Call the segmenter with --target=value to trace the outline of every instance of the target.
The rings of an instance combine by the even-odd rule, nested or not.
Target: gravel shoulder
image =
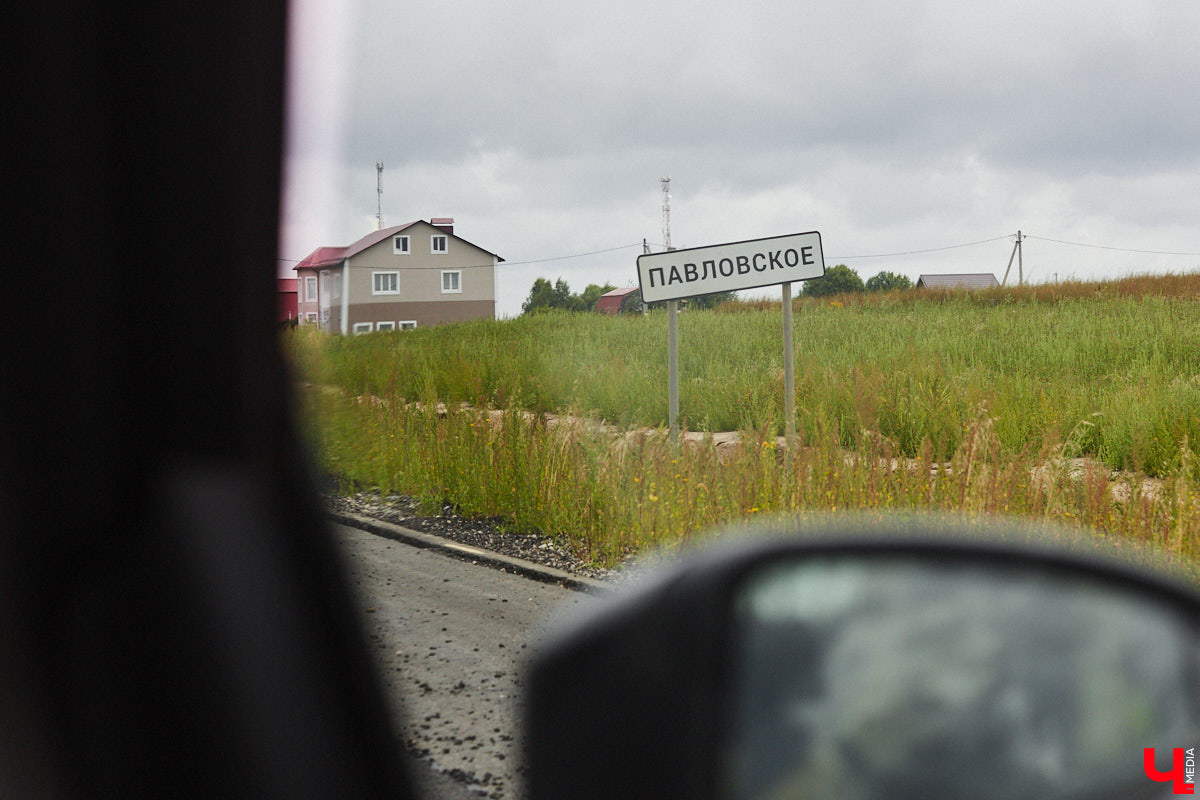
[[[414,498],[400,495],[382,495],[376,491],[363,491],[348,495],[326,493],[324,503],[332,514],[352,515],[389,523],[477,548],[589,579],[617,583],[623,575],[623,571],[606,569],[591,565],[548,537],[537,534],[512,532],[502,529],[502,520],[464,517],[447,504],[440,515],[432,516],[422,513],[418,503]]]

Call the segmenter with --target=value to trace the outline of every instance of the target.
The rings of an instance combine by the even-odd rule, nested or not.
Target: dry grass
[[[516,529],[546,531],[599,563],[614,564],[631,553],[684,543],[714,526],[771,513],[806,514],[858,509],[883,514],[934,511],[971,519],[998,515],[1078,526],[1106,539],[1144,543],[1193,565],[1200,561],[1200,282],[1200,274],[1094,283],[1069,283],[972,293],[905,292],[797,300],[797,448],[790,463],[780,456],[782,374],[777,304],[730,303],[713,313],[690,312],[681,319],[682,400],[687,446],[673,449],[660,429],[665,423],[665,320],[662,315],[632,318],[547,314],[531,318],[357,337],[327,337],[299,330],[287,343],[298,372],[338,388],[334,394],[311,393],[306,402],[311,431],[326,468],[352,482],[456,505],[466,513],[504,517]]]
[[[1187,564],[1200,562],[1200,477],[1190,459],[1178,473],[1153,483],[1140,475],[1117,473],[1099,463],[1065,458],[1062,444],[1016,457],[1004,456],[990,418],[976,420],[948,462],[937,461],[929,447],[916,459],[898,457],[884,438],[849,453],[832,436],[806,442],[785,460],[778,438],[750,432],[721,442],[710,434],[693,435],[675,448],[661,429],[617,431],[585,418],[563,416],[553,419],[514,410],[500,412],[358,399],[310,393],[309,418],[322,420],[314,432],[325,467],[351,484],[418,496],[433,510],[449,502],[465,514],[504,518],[514,530],[545,532],[596,563],[612,566],[634,553],[679,546],[718,526],[763,515],[867,511],[881,514],[927,512],[959,514],[964,520],[997,516],[1046,521],[1089,529],[1105,540],[1138,542]]]

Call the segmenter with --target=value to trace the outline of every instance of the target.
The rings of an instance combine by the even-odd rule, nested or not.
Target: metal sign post
[[[786,457],[790,465],[795,438],[794,346],[793,329],[792,288],[790,283],[783,283],[782,288],[783,307],[782,312],[783,343],[784,385],[784,407],[786,450]]]
[[[678,300],[670,300],[667,305],[668,323],[668,351],[669,395],[669,420],[670,438],[672,445],[677,444],[678,438],[678,426],[677,422],[679,406],[678,331]]]

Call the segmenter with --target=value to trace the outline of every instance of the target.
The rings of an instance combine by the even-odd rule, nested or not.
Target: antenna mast
[[[377,179],[377,207],[376,230],[383,230],[383,221],[381,207],[382,199],[382,177],[384,166],[382,161],[376,161]]]
[[[665,176],[660,179],[663,195],[663,203],[662,207],[663,215],[663,238],[665,249],[669,251],[674,249],[671,242],[670,223],[670,176]]]

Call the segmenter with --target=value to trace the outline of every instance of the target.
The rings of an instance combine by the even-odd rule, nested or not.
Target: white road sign
[[[797,234],[641,255],[637,260],[640,286],[644,302],[654,302],[805,280],[822,277],[825,273],[820,233],[815,231]]]

